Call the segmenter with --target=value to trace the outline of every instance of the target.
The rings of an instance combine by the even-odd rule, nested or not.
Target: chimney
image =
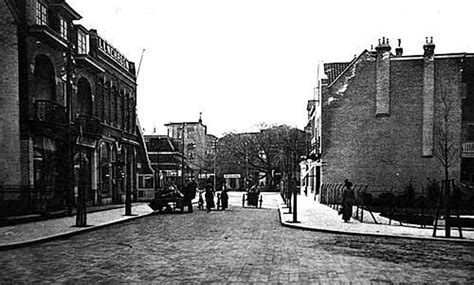
[[[424,46],[424,58],[423,81],[423,114],[422,137],[422,156],[426,157],[430,157],[433,155],[434,141],[433,143],[434,127],[434,110],[435,82],[434,75],[435,71],[434,50],[435,46],[433,43],[433,37],[430,37],[430,41],[426,36],[426,42]]]
[[[377,53],[381,53],[388,52],[392,49],[391,48],[389,44],[389,39],[384,37],[382,38],[382,42],[379,38],[379,43],[376,47],[375,49]]]
[[[403,54],[403,48],[401,46],[401,39],[398,39],[398,46],[395,50],[396,56],[402,56]]]
[[[391,54],[390,52],[391,48],[388,39],[383,37],[381,42],[379,38],[379,44],[376,48],[376,103],[376,114],[375,112],[376,117],[382,117],[389,116],[390,106],[390,58]]]
[[[430,37],[430,40],[427,36],[426,38],[426,42],[423,46],[424,52],[424,57],[430,57],[434,56],[435,43],[434,45],[433,41],[433,37]]]

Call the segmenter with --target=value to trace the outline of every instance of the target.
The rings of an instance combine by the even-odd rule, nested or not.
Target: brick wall
[[[14,22],[14,19],[9,9],[6,5],[5,1],[0,0],[0,49],[2,53],[0,56],[0,183],[9,184],[20,184],[21,177],[20,162],[20,139],[19,116],[19,78],[17,26]]]
[[[418,190],[426,184],[427,178],[443,179],[443,168],[434,156],[422,157],[424,59],[406,60],[391,60],[390,65],[390,116],[376,117],[376,81],[377,75],[375,59],[368,54],[359,59],[348,71],[323,93],[322,127],[323,145],[323,156],[322,183],[342,183],[346,177],[356,184],[369,184],[374,192],[392,189],[401,191],[411,181]],[[435,66],[435,125],[442,112],[441,101],[442,89],[446,91],[453,104],[450,129],[453,135],[455,143],[459,142],[461,110],[459,96],[460,68],[459,59],[438,59]],[[460,164],[456,156],[451,170],[453,178],[459,179]]]

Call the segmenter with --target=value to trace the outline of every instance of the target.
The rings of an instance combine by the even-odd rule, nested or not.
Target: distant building
[[[213,174],[213,145],[216,140],[217,142],[217,137],[207,133],[207,126],[202,123],[202,119],[200,117],[198,122],[171,122],[164,125],[167,127],[167,136],[180,143],[180,147],[179,151],[184,153],[186,162],[189,167],[191,172],[190,175],[196,179],[205,177],[208,178]]]
[[[423,48],[425,54],[405,56],[400,46],[392,53],[388,40],[383,39],[375,49],[370,51],[366,50],[348,63],[330,63],[323,65],[327,78],[322,80],[321,90],[314,103],[309,103],[308,110],[315,110],[315,115],[310,114],[309,127],[312,131],[312,144],[314,156],[308,163],[309,169],[316,169],[316,174],[309,172],[307,178],[315,181],[307,183],[313,187],[325,183],[341,183],[347,178],[357,184],[369,185],[369,191],[376,195],[385,192],[401,192],[410,182],[418,191],[427,186],[427,179],[438,180],[444,179],[444,169],[438,159],[443,131],[449,138],[449,143],[455,151],[450,162],[450,178],[467,185],[473,185],[474,181],[474,54],[468,53],[434,54],[435,44],[428,38]],[[448,121],[445,128],[445,114]]]
[[[74,23],[82,17],[65,0],[1,0],[0,5],[1,66],[0,95],[0,119],[1,125],[0,138],[0,187],[11,194],[21,190],[22,195],[1,196],[10,208],[0,207],[5,211],[21,212],[50,211],[74,207],[79,190],[85,189],[88,205],[124,202],[127,190],[137,197],[136,154],[140,147],[139,136],[136,129],[136,84],[135,65],[96,32]]]
[[[152,165],[149,157],[144,135],[142,130],[138,121],[137,122],[137,129],[140,135],[140,147],[137,152],[137,201],[148,201],[153,200],[155,196],[156,184],[156,178],[154,169]]]
[[[307,145],[308,149],[306,159],[301,160],[300,165],[300,188],[305,194],[314,197],[319,194],[321,183],[321,166],[322,166],[320,158],[321,152],[320,146],[321,134],[321,123],[319,93],[319,88],[315,88],[315,99],[309,100],[307,104],[308,122],[304,130],[308,135]]]
[[[146,144],[148,155],[151,165],[154,170],[156,177],[157,188],[160,189],[166,186],[173,185],[179,186],[181,183],[181,175],[183,168],[187,178],[190,178],[190,171],[189,167],[184,159],[180,150],[180,146],[179,141],[173,139],[165,135],[158,135],[152,134],[144,136]],[[182,167],[182,163],[184,163],[184,167]]]

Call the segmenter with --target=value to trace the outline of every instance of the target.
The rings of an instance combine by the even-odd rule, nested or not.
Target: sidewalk
[[[438,228],[437,233],[437,237],[432,237],[433,231],[433,227],[421,228],[422,227],[393,225],[387,225],[367,223],[363,223],[352,218],[349,223],[344,223],[338,214],[337,211],[325,205],[319,203],[305,196],[298,195],[297,206],[297,221],[300,223],[293,223],[293,214],[289,214],[287,208],[280,196],[279,201],[279,209],[281,222],[284,226],[303,229],[336,233],[350,234],[355,235],[367,235],[382,236],[404,238],[411,238],[429,240],[467,242],[474,242],[474,229],[471,228],[462,230],[463,239],[458,238],[459,233],[457,228],[451,228],[451,234],[452,238],[444,238],[444,228]],[[364,214],[369,216],[368,211]]]
[[[149,215],[154,211],[145,203],[132,205],[132,216],[124,216],[125,211],[124,206],[113,209],[90,213],[87,214],[87,227],[74,227],[76,217],[72,216],[38,221],[8,226],[0,227],[0,250],[5,249],[14,248],[23,245],[50,240],[54,238],[66,236],[81,232],[93,230],[104,226],[138,218]]]

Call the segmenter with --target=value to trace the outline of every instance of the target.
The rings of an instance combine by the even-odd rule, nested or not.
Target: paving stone
[[[233,282],[238,283],[331,283],[352,282],[364,284],[372,283],[376,284],[394,282],[474,282],[474,245],[431,241],[323,233],[281,227],[276,207],[277,195],[264,197],[264,209],[241,208],[241,196],[231,193],[231,208],[225,212],[214,212],[196,211],[191,214],[170,214],[149,216],[63,239],[11,250],[2,251],[0,255],[0,283],[17,282],[35,283],[94,282],[217,283]]]

